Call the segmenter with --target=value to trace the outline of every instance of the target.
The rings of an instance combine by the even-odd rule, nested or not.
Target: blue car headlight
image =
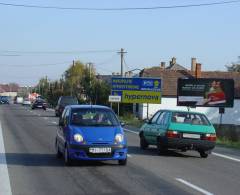
[[[123,134],[119,134],[121,133],[115,135],[115,143],[118,144],[123,142],[124,141],[124,137]]]
[[[83,143],[84,141],[83,136],[81,134],[77,133],[76,134],[75,133],[73,137],[74,141],[75,141],[79,143]]]

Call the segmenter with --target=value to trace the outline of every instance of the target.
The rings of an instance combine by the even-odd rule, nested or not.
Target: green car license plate
[[[183,133],[183,138],[187,138],[200,139],[200,134],[193,134]]]

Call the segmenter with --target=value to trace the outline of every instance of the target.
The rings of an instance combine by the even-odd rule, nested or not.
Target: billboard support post
[[[220,120],[220,125],[222,125],[222,121],[223,115],[225,112],[225,108],[221,108],[223,107],[219,108]]]
[[[119,101],[118,103],[118,118],[119,116]]]
[[[223,114],[221,112],[220,117],[220,125],[222,125],[222,120]]]
[[[147,119],[149,119],[149,103],[147,103]]]

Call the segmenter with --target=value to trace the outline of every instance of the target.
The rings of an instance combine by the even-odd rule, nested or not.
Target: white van
[[[18,104],[22,104],[23,102],[23,97],[17,97],[16,102]]]

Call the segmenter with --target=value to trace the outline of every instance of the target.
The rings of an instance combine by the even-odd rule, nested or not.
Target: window
[[[157,120],[157,124],[160,125],[166,125],[168,120],[168,113],[166,112],[162,112],[158,119]]]
[[[161,112],[157,112],[153,117],[152,116],[151,123],[156,123],[157,120]]]
[[[71,124],[81,126],[118,126],[119,124],[118,120],[115,115],[111,110],[103,109],[99,109],[85,108],[83,109],[74,109],[72,110],[71,119]]]
[[[171,121],[175,123],[181,123],[197,125],[210,125],[209,121],[208,120],[205,115],[196,113],[182,112],[175,112],[172,114],[172,118]]]
[[[66,109],[65,115],[63,119],[64,120],[64,124],[67,125],[69,120],[70,111],[69,107],[68,109]]]
[[[63,113],[62,114],[61,118],[64,118],[65,116],[66,110],[68,109],[64,109]]]
[[[76,98],[72,97],[62,97],[60,103],[60,104],[65,105],[70,105],[73,104],[71,105],[78,104],[78,100]]]

